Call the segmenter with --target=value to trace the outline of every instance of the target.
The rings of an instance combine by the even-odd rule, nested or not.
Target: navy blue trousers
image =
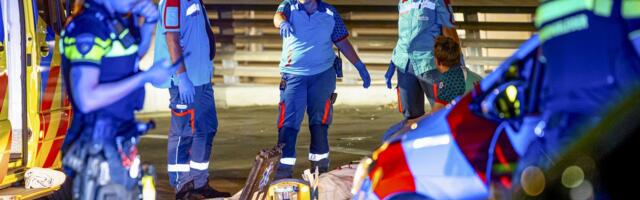
[[[336,87],[336,74],[333,67],[321,73],[309,76],[305,76],[289,74],[283,74],[280,86],[280,93],[279,113],[277,123],[279,132],[278,139],[278,144],[285,144],[282,157],[276,178],[283,178],[290,177],[296,161],[296,143],[297,137],[305,112],[308,114],[311,139],[309,154],[309,160],[313,163],[317,164],[322,169],[328,168],[329,145],[328,142],[328,128],[332,119],[332,107],[331,97]]]
[[[169,89],[171,100],[170,106],[172,111],[171,124],[168,141],[168,172],[170,185],[178,191],[188,182],[193,181],[196,188],[201,187],[208,183],[209,171],[209,160],[211,155],[213,140],[216,134],[218,125],[217,115],[214,102],[212,84],[206,84],[204,85],[195,87],[195,95],[194,102],[187,105],[181,102],[178,89],[175,85]]]

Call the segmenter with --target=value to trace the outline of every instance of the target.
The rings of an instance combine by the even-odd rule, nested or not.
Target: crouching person
[[[439,73],[439,77],[435,82],[433,87],[434,89],[434,96],[435,102],[432,108],[432,112],[436,112],[440,110],[456,98],[463,95],[466,89],[465,68],[460,62],[461,54],[462,56],[460,45],[451,38],[444,36],[439,36],[436,40],[434,48],[434,52],[436,69]]]

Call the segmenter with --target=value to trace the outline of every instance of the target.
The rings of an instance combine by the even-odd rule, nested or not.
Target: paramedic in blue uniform
[[[125,136],[135,129],[134,111],[142,108],[145,83],[158,84],[167,80],[172,71],[169,67],[169,62],[159,61],[146,71],[138,71],[138,60],[147,52],[158,17],[157,6],[150,0],[87,0],[83,2],[77,2],[75,15],[71,17],[61,34],[59,49],[62,56],[62,65],[64,82],[68,91],[74,112],[72,122],[63,146],[65,161],[77,157],[77,153],[85,155],[89,154],[98,156],[102,153],[107,164],[106,169],[86,166],[95,166],[82,159],[76,160],[84,164],[64,162],[65,168],[70,177],[76,176],[74,187],[74,199],[103,199],[109,197],[119,199],[135,199],[139,180],[134,160],[137,155],[135,147],[122,149],[115,137]],[[90,175],[90,171],[100,173],[100,179]],[[139,17],[145,18],[140,24]]]
[[[453,38],[456,42],[460,42],[454,27],[453,13],[448,1],[442,0],[399,0],[398,41],[396,46],[393,52],[392,59],[385,77],[388,89],[391,89],[391,79],[396,71],[398,72],[398,98],[399,110],[403,115],[408,124],[425,114],[424,105],[425,103],[424,98],[425,94],[431,106],[435,104],[434,92],[432,86],[439,73],[436,69],[433,50],[435,39],[441,35],[447,36]]]
[[[320,0],[285,0],[280,4],[274,17],[274,26],[280,28],[283,39],[283,48],[280,69],[282,76],[280,87],[281,96],[279,106],[279,114],[277,122],[279,144],[285,144],[282,158],[276,175],[276,179],[292,177],[292,172],[296,159],[296,139],[306,110],[309,117],[309,126],[311,137],[309,160],[313,169],[318,167],[320,172],[327,172],[329,165],[328,129],[332,118],[332,107],[336,85],[336,71],[334,67],[335,53],[332,48],[334,44],[357,69],[362,80],[364,88],[368,88],[370,84],[370,77],[364,63],[361,61],[347,38],[349,34],[342,19],[334,7]]]
[[[214,94],[211,80],[213,76],[213,58],[215,54],[215,43],[205,8],[201,0],[165,0],[160,2],[159,9],[161,13],[156,32],[155,51],[154,60],[168,59],[173,62],[186,55],[184,62],[168,82],[162,86],[169,88],[170,97],[171,121],[168,143],[168,169],[170,185],[175,189],[177,199],[188,198],[203,198],[228,197],[230,193],[218,192],[209,185],[209,169],[213,140],[218,128],[217,115],[214,102]]]
[[[518,168],[528,167],[533,164],[546,168],[561,154],[565,147],[576,141],[584,131],[575,131],[592,127],[598,123],[610,107],[632,89],[637,89],[640,78],[640,0],[611,0],[593,4],[589,1],[567,1],[556,0],[542,2],[536,13],[535,24],[539,31],[542,51],[546,63],[543,88],[541,93],[542,99],[543,124],[538,124],[542,129],[537,140],[529,148]]]

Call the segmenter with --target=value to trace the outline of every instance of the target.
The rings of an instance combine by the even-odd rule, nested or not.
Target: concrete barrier
[[[277,106],[280,98],[280,93],[277,85],[234,85],[228,86],[214,86],[214,94],[216,105],[223,108],[234,107],[259,106]],[[361,86],[355,85],[338,85],[336,91],[339,95],[335,105],[370,106],[391,104],[397,102],[396,90],[387,89],[384,85],[375,85],[365,90]],[[147,85],[145,103],[142,113],[165,112],[169,112],[169,94],[167,89],[163,89],[155,88],[151,85]]]

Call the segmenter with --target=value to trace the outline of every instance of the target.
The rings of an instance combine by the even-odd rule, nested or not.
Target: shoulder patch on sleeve
[[[178,29],[180,26],[180,0],[167,0],[163,13],[164,21],[164,25],[166,29]]]
[[[76,47],[79,53],[83,55],[83,56],[87,54],[95,44],[95,36],[92,34],[88,33],[84,33],[79,35],[76,37]]]

